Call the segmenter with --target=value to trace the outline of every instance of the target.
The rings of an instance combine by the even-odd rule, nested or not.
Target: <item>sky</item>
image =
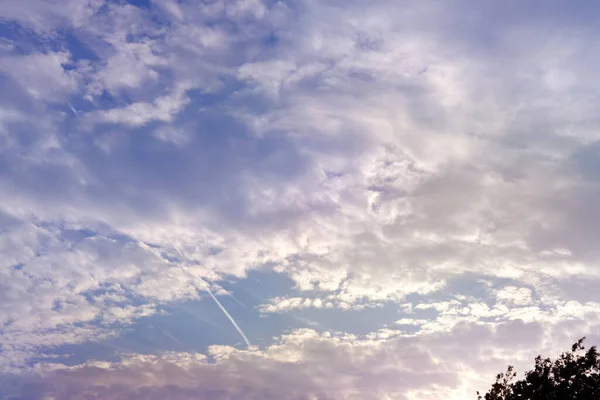
[[[600,83],[599,4],[591,1],[224,0],[1,0],[0,11],[0,398],[14,400],[153,399],[402,400],[475,399],[509,363],[521,371],[531,366],[535,355],[555,356],[584,335],[590,344],[600,344],[600,211]]]

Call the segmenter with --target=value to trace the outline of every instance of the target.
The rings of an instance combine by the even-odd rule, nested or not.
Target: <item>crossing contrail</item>
[[[212,292],[207,283],[206,288],[206,290],[215,302],[220,308],[223,312],[228,318],[241,336],[249,348],[251,344],[242,330],[235,321],[225,308],[216,297]]]

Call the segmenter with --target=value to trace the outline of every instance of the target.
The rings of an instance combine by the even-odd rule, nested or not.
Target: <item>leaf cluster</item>
[[[535,360],[535,367],[526,373],[523,379],[514,381],[517,375],[512,366],[508,367],[507,372],[496,375],[496,381],[488,392],[483,397],[477,392],[477,400],[600,400],[600,356],[595,346],[591,347],[586,351],[583,345],[585,337],[574,343],[570,351],[563,353],[555,360],[538,356]]]

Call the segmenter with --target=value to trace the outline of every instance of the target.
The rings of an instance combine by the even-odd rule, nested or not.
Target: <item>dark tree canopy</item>
[[[509,366],[506,372],[498,374],[492,387],[483,397],[477,392],[478,400],[593,400],[600,400],[600,356],[595,346],[590,348],[586,351],[583,345],[584,337],[573,345],[570,352],[563,353],[554,361],[549,358],[543,359],[539,355],[535,360],[535,368],[525,373],[525,377],[521,380],[513,381],[516,376],[513,367]]]

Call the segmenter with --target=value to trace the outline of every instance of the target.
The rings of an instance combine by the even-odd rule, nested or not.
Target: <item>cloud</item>
[[[151,103],[143,102],[137,102],[129,105],[123,108],[117,108],[93,112],[86,116],[91,123],[123,124],[123,125],[136,127],[145,125],[151,121],[171,122],[178,113],[186,106],[189,101],[185,94],[185,87],[176,88],[172,94],[156,98]]]
[[[93,15],[103,4],[104,0],[87,0],[83,1],[75,0],[69,0],[65,2],[56,0],[47,1],[41,0],[28,0],[24,2],[16,0],[9,0],[0,5],[0,14],[2,18],[11,21],[15,21],[24,26],[33,29],[38,32],[46,34],[51,33],[57,28],[65,25],[79,27],[83,26],[92,14]]]
[[[397,5],[391,2],[304,2],[217,1],[199,5],[191,1],[152,1],[144,5],[94,1],[57,4],[33,0],[1,3],[1,20],[16,27],[0,52],[0,154],[0,247],[3,255],[0,318],[3,337],[2,368],[21,368],[44,346],[91,341],[119,334],[120,328],[157,312],[158,305],[197,298],[198,282],[237,281],[252,271],[277,271],[294,281],[290,292],[271,295],[257,308],[265,315],[378,307],[383,303],[412,304],[414,313],[435,312],[435,317],[389,315],[389,324],[402,323],[375,338],[431,333],[466,346],[470,343],[453,334],[460,325],[485,323],[491,333],[509,325],[547,339],[573,333],[564,321],[579,321],[575,328],[586,331],[596,320],[598,269],[596,198],[598,194],[597,80],[594,68],[599,56],[594,25],[585,24],[597,10],[589,4],[566,8],[554,1],[537,10],[537,20],[524,17],[531,6],[433,2]],[[286,382],[298,373],[318,398],[353,397],[363,384],[401,398],[389,385],[387,372],[377,369],[371,384],[341,364],[331,364],[331,382],[339,378],[341,387],[326,388],[312,372],[318,357],[284,367],[267,357],[273,346],[251,353],[228,349],[222,360],[238,375],[256,360],[267,363],[269,371],[248,373],[257,380]],[[306,340],[343,358],[358,351],[357,366],[364,371],[374,365],[361,359],[380,345],[364,339],[340,350],[329,339],[312,337]],[[73,390],[106,390],[103,395],[133,396],[110,382],[118,377],[114,370],[88,366],[64,374],[98,374],[108,380],[104,388],[68,387]],[[439,388],[413,387],[413,398],[437,397],[462,385],[455,377]],[[177,396],[233,396],[224,384],[207,395],[186,380]],[[172,370],[184,381],[188,371],[168,360],[161,374]],[[435,379],[446,380],[448,371],[431,366]],[[221,368],[200,363],[198,372]],[[430,360],[422,348],[411,356]],[[464,356],[457,349],[448,359]]]
[[[32,399],[53,396],[68,399],[76,399],[86,395],[115,399],[168,397],[185,399],[192,398],[280,398],[284,399],[375,398],[406,399],[433,385],[452,399],[468,393],[469,387],[454,390],[459,375],[458,368],[449,368],[448,359],[457,349],[453,346],[444,345],[437,336],[420,341],[399,337],[384,339],[372,339],[326,333],[321,335],[311,330],[301,330],[282,337],[279,341],[263,351],[252,350],[242,351],[224,346],[212,346],[207,355],[215,361],[211,364],[204,356],[186,353],[168,353],[161,356],[126,356],[119,363],[94,363],[68,368],[47,364],[43,375],[22,394]],[[484,365],[487,357],[483,346],[500,342],[506,331],[466,325],[454,332],[472,340],[471,356]],[[536,328],[523,326],[527,331]]]
[[[517,305],[527,305],[532,303],[531,289],[525,288],[519,288],[512,286],[508,286],[500,290],[497,294],[497,298],[503,301]]]
[[[75,73],[68,71],[65,67],[71,63],[70,54],[66,52],[51,52],[47,53],[37,53],[21,56],[16,56],[3,58],[0,64],[0,70],[5,74],[13,79],[21,86],[22,90],[34,99],[51,103],[64,101],[64,97],[76,91],[77,87],[77,77]]]
[[[239,350],[226,346],[211,346],[206,354],[164,352],[161,356],[124,355],[120,361],[112,363],[92,362],[72,367],[50,364],[41,365],[37,376],[20,395],[33,399],[51,396],[67,399],[77,399],[92,395],[102,398],[118,399],[141,398],[221,399],[240,398],[322,399],[345,398],[434,399],[443,394],[444,398],[457,399],[471,396],[496,373],[496,363],[511,359],[519,368],[535,354],[534,347],[542,345],[543,332],[539,324],[516,321],[495,326],[470,323],[459,324],[448,334],[432,334],[414,338],[401,335],[369,335],[362,337],[325,332],[321,334],[309,329],[295,331],[281,337],[265,350]]]

